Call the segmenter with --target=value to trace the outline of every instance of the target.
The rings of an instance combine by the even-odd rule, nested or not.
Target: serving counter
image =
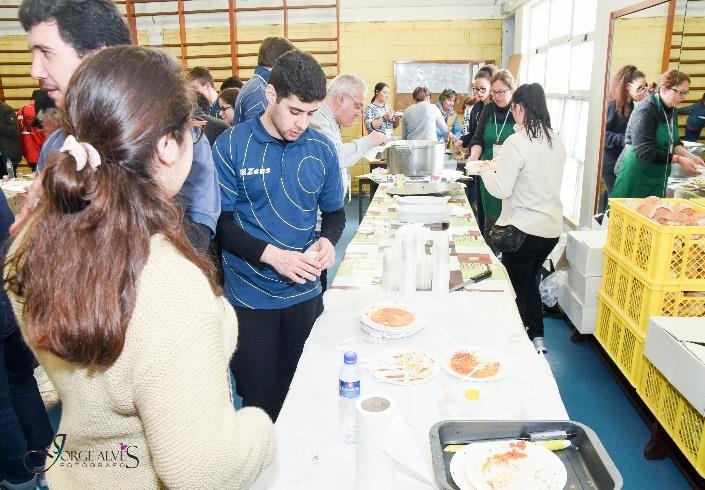
[[[278,451],[276,462],[265,471],[254,487],[258,489],[292,489],[355,488],[356,449],[354,444],[344,444],[339,434],[338,409],[338,373],[345,350],[357,351],[362,368],[361,394],[381,393],[393,401],[410,429],[412,447],[397,446],[394,458],[397,465],[396,489],[437,488],[432,475],[429,431],[436,422],[449,419],[491,420],[567,420],[568,416],[546,358],[536,353],[523,328],[506,273],[483,240],[467,200],[462,193],[451,200],[453,214],[447,227],[451,240],[451,276],[471,277],[478,268],[490,267],[493,272],[491,279],[439,299],[430,292],[418,291],[407,297],[380,288],[383,251],[399,226],[392,200],[380,186],[356,234],[346,251],[331,287],[324,295],[325,311],[318,319],[306,344],[288,395],[276,424]],[[457,378],[442,369],[425,383],[401,386],[379,380],[364,366],[378,354],[389,349],[406,348],[424,351],[442,363],[454,349],[464,344],[493,349],[506,359],[506,375],[491,381],[469,381]],[[408,303],[427,319],[425,328],[412,336],[375,343],[366,340],[360,328],[360,312],[368,305],[383,300],[396,300]],[[422,464],[410,469],[412,462],[407,456],[413,453],[421,455]],[[467,396],[469,389],[475,396]]]

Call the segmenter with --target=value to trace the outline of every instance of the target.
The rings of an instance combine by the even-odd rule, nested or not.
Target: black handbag
[[[494,224],[491,229],[487,240],[488,244],[491,248],[500,252],[512,253],[518,251],[524,242],[527,234],[514,226],[513,225],[501,226]]]

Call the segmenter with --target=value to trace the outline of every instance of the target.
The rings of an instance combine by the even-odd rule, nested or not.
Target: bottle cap
[[[357,356],[356,352],[352,351],[346,351],[344,354],[344,363],[347,364],[355,364],[357,361]]]

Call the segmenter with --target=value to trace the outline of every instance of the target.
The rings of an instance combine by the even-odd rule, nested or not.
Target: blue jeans
[[[49,445],[53,437],[53,432],[41,397],[33,373],[37,363],[32,353],[23,340],[7,297],[4,291],[0,291],[0,480],[12,484],[23,483],[33,478],[34,474],[26,468],[24,458],[29,450],[45,450]],[[33,453],[26,463],[30,468],[43,467],[45,458]]]

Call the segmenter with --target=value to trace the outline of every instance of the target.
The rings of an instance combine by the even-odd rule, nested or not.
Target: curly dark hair
[[[326,95],[326,79],[323,70],[317,61],[310,54],[296,50],[288,52],[280,57],[273,66],[268,82],[274,87],[277,95],[277,102],[284,98],[294,95],[306,103],[323,100]]]
[[[611,80],[609,90],[609,101],[615,100],[617,114],[625,118],[630,115],[632,108],[632,100],[628,91],[628,84],[633,82],[639,78],[645,78],[645,74],[633,65],[626,65],[621,68]]]
[[[512,96],[512,104],[517,105],[521,105],[525,113],[524,124],[530,139],[537,138],[546,137],[549,146],[552,146],[551,127],[550,115],[548,110],[544,91],[542,86],[536,83],[522,85],[516,89]]]
[[[59,33],[63,41],[73,47],[80,58],[92,51],[105,47],[132,44],[130,33],[125,21],[112,0],[24,0],[20,6],[18,17],[25,31],[29,31],[33,26],[55,18]]]

